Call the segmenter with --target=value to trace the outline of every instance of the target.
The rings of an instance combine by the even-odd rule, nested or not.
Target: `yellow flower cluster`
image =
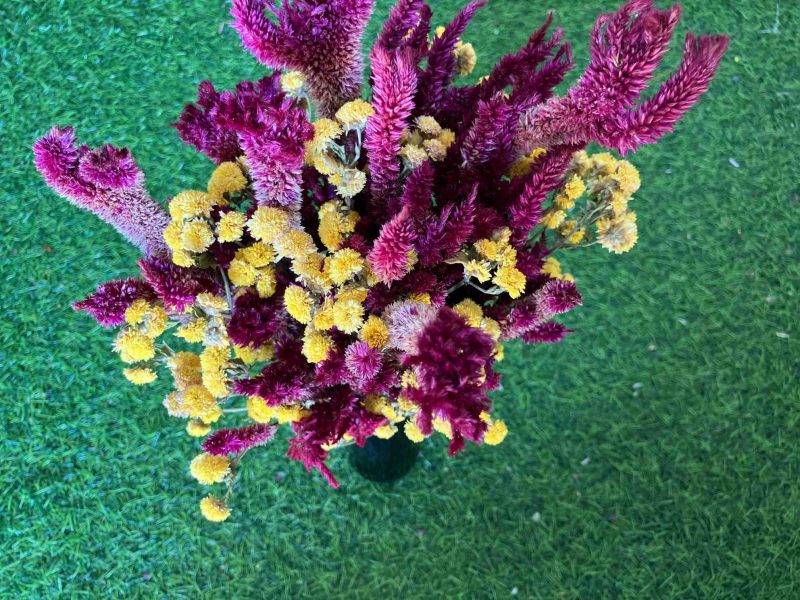
[[[401,141],[401,147],[400,156],[405,167],[411,171],[428,159],[436,162],[444,159],[448,150],[455,140],[455,134],[452,130],[444,128],[431,116],[424,115],[416,118],[413,129],[404,131]]]
[[[330,183],[335,187],[338,194],[348,200],[360,193],[366,185],[366,173],[357,167],[362,150],[362,134],[368,120],[374,113],[374,109],[370,103],[360,99],[356,99],[346,103],[337,110],[334,119],[323,118],[313,122],[314,138],[306,143],[305,154],[305,161],[323,175],[327,176]],[[355,132],[355,145],[340,143],[340,138],[350,132]]]
[[[212,495],[209,495],[201,500],[200,505],[201,514],[209,521],[214,522],[221,522],[226,520],[231,514],[231,510],[225,501]]]
[[[503,359],[504,355],[503,345],[499,341],[501,333],[500,324],[495,320],[485,316],[482,307],[474,301],[470,299],[466,299],[453,306],[453,311],[462,316],[471,327],[482,329],[495,340],[496,344],[495,351],[495,358],[498,362]]]
[[[210,216],[214,207],[228,208],[229,202],[228,196],[242,191],[247,186],[247,178],[238,163],[226,162],[219,165],[213,173],[208,183],[206,192],[191,190],[179,193],[169,202],[169,212],[172,219],[164,231],[164,239],[172,254],[172,259],[175,264],[185,267],[193,266],[215,241],[230,242],[240,239],[243,233],[244,216],[234,211],[226,211],[215,228]]]
[[[555,279],[559,279],[567,281],[574,281],[574,277],[568,273],[562,273],[560,261],[551,256],[546,258],[541,269],[541,272],[551,278]]]
[[[190,464],[190,473],[200,484],[209,485],[220,482],[227,476],[230,471],[230,459],[226,456],[219,456],[206,453],[202,453],[194,458]]]
[[[264,242],[257,242],[249,246],[238,249],[228,268],[228,278],[233,285],[241,287],[254,287],[261,298],[268,298],[275,293],[277,282],[275,270],[272,263],[275,262],[276,257],[272,246]]]
[[[501,228],[494,232],[492,238],[487,238],[476,241],[472,247],[462,252],[454,261],[463,265],[466,280],[475,279],[480,283],[484,283],[490,280],[499,289],[506,292],[513,298],[519,297],[525,289],[526,279],[523,273],[516,268],[517,251],[510,243],[511,231],[507,228]]]
[[[349,235],[353,232],[360,217],[358,213],[352,210],[342,202],[338,201],[329,201],[320,206],[318,234],[324,246],[331,252],[337,251],[346,240]]]
[[[459,38],[456,43],[455,48],[453,52],[456,58],[457,70],[459,75],[464,76],[469,75],[474,69],[477,63],[477,56],[472,43],[465,43]],[[440,37],[444,32],[445,28],[441,26],[435,30],[435,36]]]
[[[538,158],[546,153],[546,148],[536,148],[528,154],[514,161],[510,167],[507,175],[511,178],[519,177],[528,175],[531,171],[535,162],[539,159]]]
[[[124,316],[125,324],[116,337],[113,348],[119,355],[122,361],[129,364],[136,363],[145,363],[137,366],[124,369],[123,374],[132,384],[143,385],[151,383],[157,379],[157,375],[150,362],[156,355],[156,346],[155,341],[168,327],[168,315],[163,306],[151,303],[143,299],[136,299],[126,310]]]
[[[257,396],[250,396],[247,401],[247,406],[248,416],[254,421],[258,423],[268,423],[275,419],[279,424],[295,422],[304,418],[310,414],[299,405],[279,405],[271,406],[267,404],[266,400]]]
[[[628,204],[633,194],[640,188],[640,177],[636,168],[627,161],[615,159],[610,153],[602,153],[590,156],[584,151],[574,154],[563,188],[554,195],[552,206],[542,218],[541,223],[545,228],[557,231],[562,245],[576,246],[591,243],[589,227],[595,224],[597,242],[610,251],[616,253],[628,252],[636,243],[638,236],[635,213],[629,209]],[[589,198],[574,217],[570,218],[570,213],[574,208],[578,199],[585,194]]]

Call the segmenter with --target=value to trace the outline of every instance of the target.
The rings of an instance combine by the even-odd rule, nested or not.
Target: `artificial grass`
[[[0,322],[0,483],[0,597],[6,598],[431,598],[795,598],[800,596],[799,367],[797,227],[800,195],[796,178],[800,7],[766,1],[687,0],[680,31],[728,32],[732,46],[709,93],[668,139],[633,156],[644,183],[635,203],[642,235],[637,249],[620,258],[594,248],[562,257],[584,294],[584,306],[564,319],[578,333],[555,347],[508,347],[503,390],[495,394],[496,412],[510,424],[511,434],[500,448],[470,448],[455,460],[447,459],[442,442],[426,442],[419,465],[408,477],[389,488],[361,480],[340,455],[330,462],[344,484],[338,492],[283,457],[285,440],[249,456],[231,520],[219,526],[197,518],[197,502],[204,491],[188,476],[187,463],[198,447],[159,406],[164,387],[140,389],[126,384],[110,348],[111,335],[68,307],[102,281],[134,273],[136,252],[111,230],[49,192],[31,165],[30,144],[52,124],[75,124],[86,142],[131,146],[158,199],[206,180],[211,166],[166,128],[205,77],[224,88],[264,72],[240,47],[222,0],[127,0],[38,2],[10,1],[0,24],[0,162],[2,318]],[[475,19],[466,36],[479,50],[478,77],[502,54],[518,47],[552,7],[584,66],[587,36],[595,15],[615,2],[496,0]],[[433,0],[439,22],[453,15],[461,2]],[[380,0],[367,37],[371,40],[390,3]],[[677,63],[678,43],[666,62]]]

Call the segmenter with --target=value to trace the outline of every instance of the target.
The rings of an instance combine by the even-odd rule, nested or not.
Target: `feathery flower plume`
[[[101,326],[110,327],[121,325],[125,320],[125,312],[135,300],[155,301],[157,297],[155,291],[147,282],[138,279],[126,278],[107,282],[99,286],[97,290],[83,300],[72,304],[73,308],[78,311],[84,311],[92,315]]]
[[[53,127],[51,131],[38,140],[33,147],[36,166],[50,187],[73,204],[94,214],[113,227],[148,256],[166,256],[168,252],[162,233],[169,221],[166,211],[150,197],[144,187],[144,176],[136,164],[129,150],[106,145],[94,150],[84,146],[77,147],[74,129]]]
[[[210,455],[223,456],[230,454],[238,454],[257,446],[265,444],[271,440],[277,430],[277,426],[265,424],[255,424],[245,427],[219,430],[210,435],[202,444],[202,449]]]

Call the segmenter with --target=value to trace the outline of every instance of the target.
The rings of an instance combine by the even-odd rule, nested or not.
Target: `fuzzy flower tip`
[[[209,495],[201,500],[200,505],[201,513],[206,520],[213,522],[223,522],[230,516],[231,510],[225,501],[212,495]]]
[[[226,429],[218,430],[203,442],[202,447],[206,453],[217,456],[224,456],[228,454],[238,454],[256,446],[265,444],[273,437],[277,427],[264,424],[257,424],[236,429]]]
[[[222,481],[230,470],[230,460],[225,456],[220,456],[209,453],[203,453],[194,458],[190,465],[190,471],[193,477],[198,480],[201,484],[210,485]]]

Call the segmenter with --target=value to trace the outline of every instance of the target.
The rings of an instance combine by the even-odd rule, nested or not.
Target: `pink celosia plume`
[[[129,150],[106,145],[94,150],[86,146],[77,147],[74,128],[54,128],[37,141],[33,148],[35,165],[50,187],[73,204],[94,214],[120,232],[123,236],[149,256],[167,256],[168,251],[162,235],[169,220],[166,210],[150,197],[144,186],[144,176],[136,164]]]

